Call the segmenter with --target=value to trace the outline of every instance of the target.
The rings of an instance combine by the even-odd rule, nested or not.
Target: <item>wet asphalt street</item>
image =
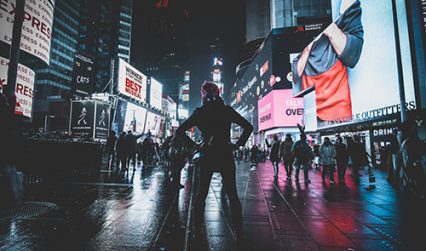
[[[231,232],[227,199],[223,190],[220,175],[214,175],[207,201],[204,230],[195,232],[192,226],[190,207],[197,183],[194,167],[187,166],[183,171],[181,182],[185,187],[179,191],[170,185],[168,173],[163,166],[140,168],[125,175],[105,170],[98,172],[76,173],[59,182],[31,185],[26,192],[26,199],[23,207],[27,206],[29,211],[34,210],[34,205],[51,206],[44,214],[32,216],[22,208],[13,213],[0,213],[0,250],[310,250],[426,250],[425,217],[425,202],[403,196],[392,188],[385,179],[385,173],[376,170],[376,188],[370,188],[366,174],[362,177],[360,184],[356,184],[348,173],[344,184],[322,184],[320,171],[310,170],[311,184],[298,183],[293,179],[287,181],[282,166],[278,180],[274,180],[272,166],[269,161],[252,169],[248,163],[243,162],[237,165],[237,187],[243,207],[244,225],[244,237],[237,243]]]

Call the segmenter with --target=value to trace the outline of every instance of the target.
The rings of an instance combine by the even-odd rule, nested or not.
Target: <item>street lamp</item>
[[[47,133],[48,125],[48,119],[50,118],[54,119],[56,117],[53,115],[45,115],[44,124],[44,132]]]

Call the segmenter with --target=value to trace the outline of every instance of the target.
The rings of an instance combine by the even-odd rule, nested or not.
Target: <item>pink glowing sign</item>
[[[302,122],[304,110],[303,102],[303,98],[293,98],[292,89],[288,89],[286,90],[274,90],[258,101],[258,110],[259,114],[258,119],[259,131],[267,130],[267,129],[279,127],[296,127],[298,123],[301,124]]]

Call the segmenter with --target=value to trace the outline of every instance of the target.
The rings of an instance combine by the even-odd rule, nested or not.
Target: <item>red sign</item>
[[[139,98],[141,98],[141,92],[142,86],[131,80],[127,78],[126,79],[125,91],[130,95]]]

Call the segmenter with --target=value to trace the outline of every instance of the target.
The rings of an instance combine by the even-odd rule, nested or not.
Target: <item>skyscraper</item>
[[[111,61],[120,58],[129,63],[130,63],[131,48],[132,16],[133,0],[82,0],[81,16],[79,40],[79,52],[93,60],[95,64],[96,72],[96,90],[101,92],[108,83],[110,79],[110,73]]]
[[[270,0],[247,0],[246,3],[246,43],[260,38],[265,38],[269,33],[271,29],[270,14],[271,16],[270,9]]]
[[[184,1],[135,1],[134,8],[140,14],[134,16],[134,21],[137,25],[134,26],[135,35],[132,42],[139,47],[132,52],[132,60],[135,66],[154,78],[163,84],[163,90],[164,94],[169,96],[177,102],[179,94],[179,86],[182,82],[182,77],[186,69],[185,61],[189,55],[185,53],[186,47],[186,37],[188,30],[187,24],[188,14]]]
[[[35,88],[35,95],[33,111],[33,117],[36,125],[41,125],[44,116],[52,110],[52,103],[62,99],[62,96],[71,90],[70,84],[72,79],[72,75],[74,60],[74,56],[76,52],[78,43],[79,23],[80,0],[56,0],[55,5],[54,18],[53,22],[51,43],[50,62],[48,66],[39,60],[35,59],[29,59],[22,54],[21,61],[35,71],[36,75]]]

